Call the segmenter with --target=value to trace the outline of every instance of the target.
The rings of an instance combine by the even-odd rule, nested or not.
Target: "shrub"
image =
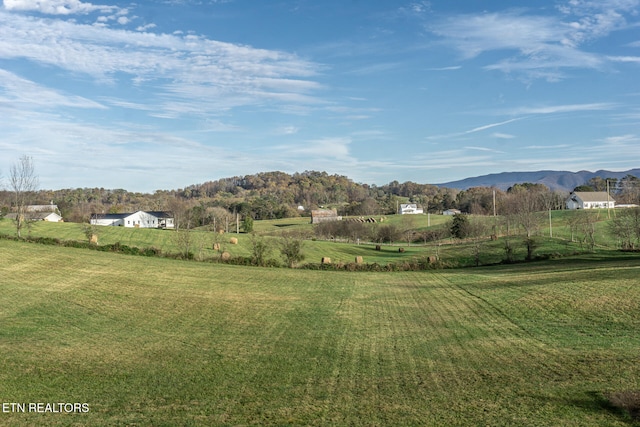
[[[623,391],[612,393],[608,396],[609,403],[615,407],[626,411],[633,420],[640,420],[640,390],[635,390],[631,391]]]
[[[146,256],[152,257],[153,256],[159,256],[163,253],[162,252],[160,248],[152,247],[147,247],[142,250],[141,255]]]

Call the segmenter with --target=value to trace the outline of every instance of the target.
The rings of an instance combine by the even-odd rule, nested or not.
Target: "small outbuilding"
[[[311,211],[311,224],[315,224],[323,222],[338,221],[342,220],[342,216],[338,216],[336,209],[317,209]]]
[[[461,214],[461,211],[457,209],[448,209],[444,211],[443,210],[443,215],[449,215],[449,216]]]

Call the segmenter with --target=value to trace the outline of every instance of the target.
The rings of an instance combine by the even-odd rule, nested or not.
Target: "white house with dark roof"
[[[174,218],[170,213],[162,211],[138,211],[133,213],[105,214],[92,214],[90,222],[92,225],[109,226],[119,226],[135,228],[151,228],[174,229]]]
[[[615,208],[615,201],[608,193],[603,191],[604,192],[572,192],[565,202],[566,208],[571,210],[580,209],[588,209],[611,208]]]

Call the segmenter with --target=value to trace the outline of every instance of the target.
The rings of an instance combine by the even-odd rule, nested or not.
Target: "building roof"
[[[118,213],[114,214],[110,213],[104,214],[97,214],[95,213],[91,215],[91,218],[96,219],[121,219],[126,218],[126,217],[131,215],[131,213]]]
[[[135,212],[125,213],[120,213],[110,214],[112,213],[104,214],[98,214],[94,213],[91,217],[94,219],[111,219],[115,220],[119,219],[123,219],[135,214],[137,212],[141,212],[161,219],[166,218],[173,218],[173,216],[170,212],[162,211],[137,211]]]
[[[311,211],[312,216],[337,216],[337,210],[335,209],[317,209]]]
[[[173,216],[171,212],[163,211],[145,211],[146,214],[152,215],[158,218],[173,218]]]
[[[607,192],[603,191],[601,192],[577,192],[571,193],[578,197],[585,202],[598,202],[607,201],[616,202]]]
[[[30,205],[26,206],[26,211],[29,212],[54,212],[58,210],[58,206],[54,204],[49,204],[47,205]]]

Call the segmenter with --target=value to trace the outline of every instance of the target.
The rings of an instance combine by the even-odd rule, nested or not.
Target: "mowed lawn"
[[[91,411],[83,414],[0,413],[0,425],[136,425],[143,426],[208,425],[399,425],[630,426],[632,419],[606,402],[610,392],[640,389],[640,260],[637,256],[616,260],[578,259],[487,268],[397,273],[358,273],[242,267],[131,256],[0,240],[0,392],[3,402],[87,402]]]

